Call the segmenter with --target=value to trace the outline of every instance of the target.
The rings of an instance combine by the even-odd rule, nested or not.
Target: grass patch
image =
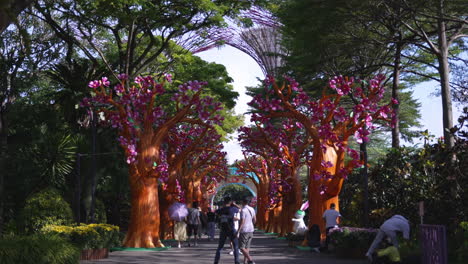
[[[307,246],[296,246],[297,249],[304,251],[310,251],[313,249],[311,247]]]
[[[168,247],[150,248],[133,248],[119,247],[115,247],[110,249],[111,252],[118,251],[164,251],[172,247],[169,246]]]

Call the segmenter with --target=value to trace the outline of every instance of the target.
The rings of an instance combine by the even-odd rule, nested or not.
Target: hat
[[[305,215],[305,212],[301,210],[298,210],[296,213],[299,215]]]

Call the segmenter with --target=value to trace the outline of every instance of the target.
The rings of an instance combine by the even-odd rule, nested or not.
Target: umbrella
[[[189,213],[186,205],[182,203],[176,202],[175,203],[171,205],[168,209],[169,215],[170,218],[176,221],[183,221],[184,219],[188,214]]]

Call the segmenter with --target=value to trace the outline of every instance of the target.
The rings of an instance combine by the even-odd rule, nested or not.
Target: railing
[[[448,260],[447,255],[447,246],[446,231],[445,226],[439,225],[429,225],[422,224],[420,227],[420,238],[422,258],[422,264],[447,264]]]

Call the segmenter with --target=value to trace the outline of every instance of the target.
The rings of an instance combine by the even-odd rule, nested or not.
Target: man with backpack
[[[218,246],[215,257],[214,263],[218,264],[220,259],[221,254],[221,250],[223,249],[226,239],[229,238],[233,244],[234,250],[234,260],[235,264],[239,264],[239,257],[238,242],[237,233],[234,226],[235,214],[239,213],[239,208],[231,206],[232,199],[229,197],[224,197],[224,207],[216,211],[219,219],[220,229],[220,233]]]
[[[191,246],[190,242],[190,238],[193,232],[194,238],[194,246],[197,246],[197,235],[199,227],[201,223],[200,218],[200,212],[198,208],[198,202],[193,202],[192,206],[193,207],[188,209],[189,213],[187,217],[187,222],[188,240],[188,244],[189,248]]]

